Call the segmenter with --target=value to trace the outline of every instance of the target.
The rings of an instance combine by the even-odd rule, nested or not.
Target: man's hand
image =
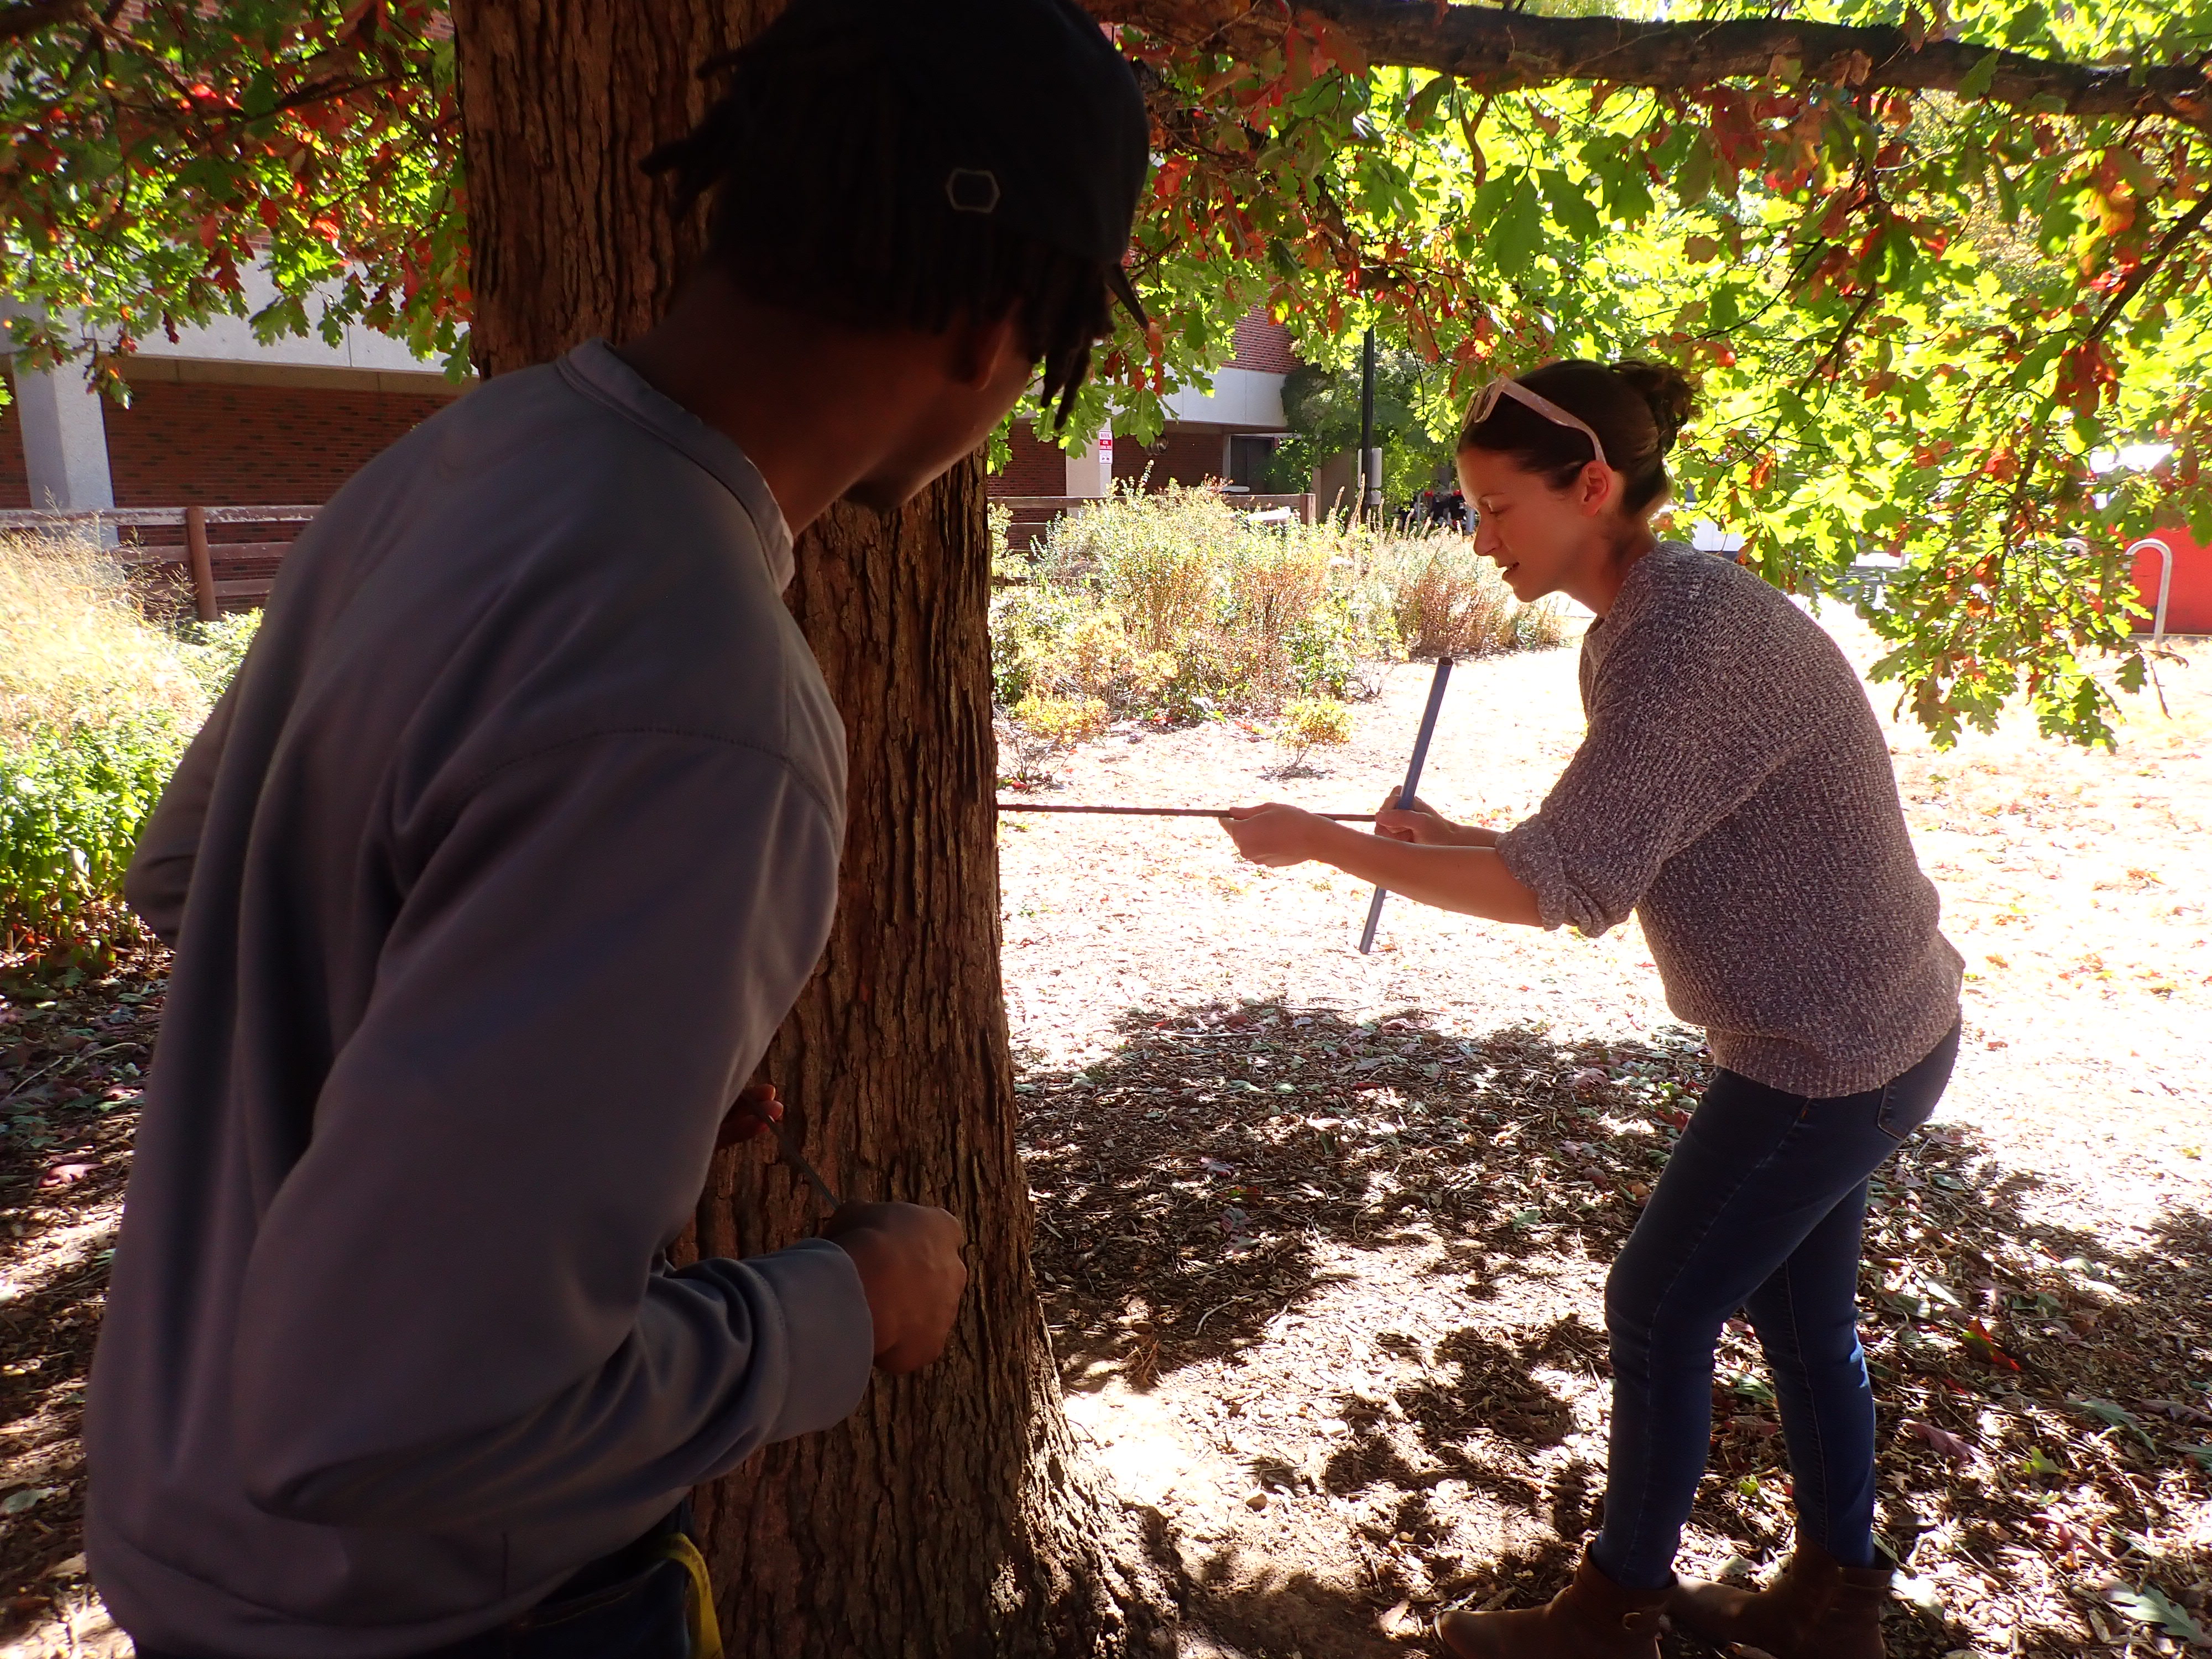
[[[1375,817],[1376,835],[1402,842],[1428,846],[1489,846],[1496,844],[1498,833],[1484,828],[1460,824],[1442,816],[1417,796],[1402,806],[1399,805],[1400,788],[1392,787]]]
[[[846,1250],[858,1268],[874,1323],[876,1365],[893,1376],[913,1371],[937,1359],[947,1340],[969,1274],[959,1254],[965,1235],[959,1219],[943,1209],[898,1202],[847,1203],[825,1223],[823,1233]]]
[[[718,1151],[753,1139],[768,1131],[772,1123],[781,1121],[785,1111],[773,1084],[748,1085],[729,1109],[719,1130],[715,1145]]]
[[[1257,806],[1231,808],[1220,821],[1242,855],[1249,860],[1272,867],[1287,867],[1316,857],[1320,835],[1329,829],[1328,822],[1295,806],[1273,803]]]

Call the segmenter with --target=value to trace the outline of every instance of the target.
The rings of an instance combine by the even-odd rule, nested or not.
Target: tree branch
[[[1779,62],[1794,63],[1812,80],[1898,91],[1958,90],[1986,71],[1988,100],[2013,108],[2042,105],[2076,116],[2159,114],[2212,131],[2212,78],[2203,62],[2116,66],[2081,64],[1947,40],[1914,40],[1899,27],[1823,24],[1780,17],[1654,23],[1611,17],[1545,16],[1480,4],[1436,5],[1432,0],[1293,0],[1294,8],[1236,0],[1082,0],[1100,20],[1133,25],[1186,46],[1212,42],[1243,56],[1279,42],[1295,16],[1322,19],[1376,63],[1450,73],[1484,94],[1503,93],[1573,80],[1687,91],[1720,81],[1766,76]]]
[[[29,36],[57,22],[82,15],[86,9],[83,0],[30,0],[27,3],[0,7],[0,42],[11,42]]]

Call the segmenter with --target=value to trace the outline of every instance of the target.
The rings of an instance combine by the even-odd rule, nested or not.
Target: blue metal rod
[[[1414,799],[1448,684],[1453,660],[1447,656],[1438,659],[1404,782],[1397,798],[1400,806],[1409,806]],[[1371,954],[1388,890],[1378,884],[1372,897],[1358,947],[1362,954]]]

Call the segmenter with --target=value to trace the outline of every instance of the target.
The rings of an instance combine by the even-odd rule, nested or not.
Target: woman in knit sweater
[[[1929,1115],[1946,1086],[1958,1046],[1960,958],[1938,930],[1938,899],[1911,850],[1886,744],[1856,675],[1826,632],[1749,570],[1655,536],[1650,520],[1669,490],[1663,458],[1692,406],[1681,376],[1650,364],[1559,362],[1485,389],[1462,432],[1458,472],[1480,520],[1475,542],[1523,603],[1565,592],[1596,613],[1579,658],[1588,735],[1536,815],[1504,831],[1449,822],[1420,802],[1387,801],[1373,837],[1279,804],[1238,810],[1224,825],[1247,858],[1279,867],[1315,858],[1419,901],[1497,921],[1600,933],[1638,915],[1674,1012],[1707,1029],[1718,1070],[1610,1275],[1605,1297],[1614,1390],[1604,1521],[1570,1586],[1541,1609],[1444,1615],[1439,1633],[1465,1659],[1655,1659],[1661,1612],[1718,1644],[1744,1643],[1783,1659],[1875,1659],[1891,1574],[1873,1539],[1875,1411],[1854,1305],[1868,1177]],[[1795,1483],[1797,1547],[1775,1587],[1756,1593],[1675,1579],[1671,1564],[1709,1448],[1713,1358],[1721,1327],[1740,1307],[1748,1312],[1774,1376]]]

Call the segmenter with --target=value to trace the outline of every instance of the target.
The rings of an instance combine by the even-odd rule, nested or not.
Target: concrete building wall
[[[1211,392],[1187,390],[1174,393],[1164,399],[1171,423],[1207,425],[1221,429],[1280,433],[1287,429],[1281,394],[1285,375],[1226,366],[1216,372]]]
[[[137,505],[293,503],[325,500],[360,465],[463,389],[393,339],[358,326],[344,329],[336,344],[315,336],[260,343],[244,318],[226,318],[144,339],[124,368],[133,397],[128,410],[86,392],[82,362],[46,374],[10,374],[15,400],[0,414],[0,507],[86,508]],[[258,308],[276,296],[272,282],[258,268],[245,273],[246,303]]]
[[[316,301],[307,303],[311,332],[306,337],[287,336],[264,345],[256,338],[246,319],[219,316],[205,325],[181,327],[175,343],[156,331],[137,343],[137,358],[148,364],[176,360],[252,364],[267,368],[439,376],[441,364],[415,358],[402,341],[357,325],[343,329],[338,344],[327,344],[313,328]],[[275,283],[258,265],[240,274],[247,307],[258,310],[278,296]]]
[[[11,402],[0,415],[0,433],[9,447],[6,469],[0,472],[1,506],[64,510],[99,509],[114,505],[102,428],[105,400],[88,388],[81,372],[67,366],[57,370],[19,373],[9,364]]]
[[[1318,514],[1358,512],[1360,485],[1357,451],[1346,450],[1325,459],[1315,470],[1312,483]]]

